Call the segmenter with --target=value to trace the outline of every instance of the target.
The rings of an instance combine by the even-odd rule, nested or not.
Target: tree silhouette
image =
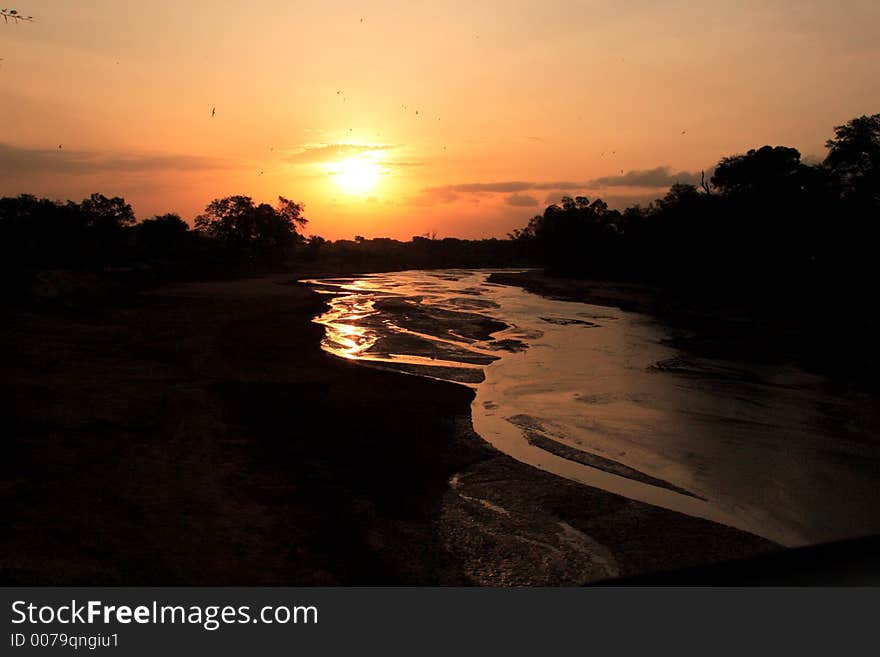
[[[305,226],[307,221],[302,214],[303,206],[280,196],[277,209],[265,203],[256,205],[251,197],[237,195],[215,200],[208,204],[204,213],[195,219],[195,229],[210,237],[219,240],[248,258],[273,262],[278,260],[286,249],[303,240],[296,228]]]
[[[794,184],[794,179],[801,170],[800,153],[794,148],[764,146],[759,149],[750,150],[744,155],[739,155],[723,158],[719,163],[711,180],[711,184],[725,194],[758,194],[762,196],[772,195],[780,192]]]
[[[618,214],[599,200],[590,202],[584,197],[566,198],[509,235],[522,254],[539,257],[548,272],[567,275],[635,279],[744,298],[762,298],[768,303],[778,303],[780,298],[804,300],[812,288],[843,284],[853,290],[871,275],[880,230],[880,114],[859,117],[835,128],[835,137],[827,142],[828,155],[822,165],[813,166],[802,163],[798,150],[783,146],[765,146],[719,160],[709,183],[703,173],[699,187],[675,183],[666,194],[646,207],[633,206]]]
[[[613,258],[619,230],[617,224],[621,214],[615,210],[609,210],[607,204],[599,198],[591,202],[587,197],[562,197],[560,203],[548,206],[542,215],[535,216],[524,229],[515,232],[510,236],[517,241],[533,241],[539,252],[552,269],[558,273],[576,274],[597,273],[604,270]]]
[[[135,226],[138,245],[147,255],[166,255],[177,247],[190,228],[178,215],[170,213],[143,220]]]
[[[835,128],[835,138],[827,140],[826,145],[829,151],[824,164],[835,178],[842,196],[849,199],[875,206],[880,206],[880,113],[870,116],[861,116]]]
[[[126,203],[124,199],[120,197],[109,198],[101,194],[94,193],[88,198],[83,200],[79,205],[86,226],[102,230],[110,230],[133,225],[136,219],[131,205]]]

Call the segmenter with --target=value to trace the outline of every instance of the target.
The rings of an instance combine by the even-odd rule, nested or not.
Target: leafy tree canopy
[[[307,220],[303,215],[303,206],[279,195],[279,201],[276,208],[264,203],[256,205],[251,197],[238,195],[213,200],[206,208],[204,213],[195,219],[195,228],[211,237],[219,239],[234,247],[255,249],[266,253],[282,249],[302,239],[296,229],[307,225]]]
[[[750,150],[744,155],[739,155],[723,158],[719,163],[710,182],[724,194],[735,195],[760,193],[764,194],[777,192],[791,187],[804,167],[801,163],[799,150],[793,148],[780,146],[772,147],[768,145]]]
[[[862,116],[834,128],[835,137],[826,142],[828,152],[824,164],[835,176],[840,186],[842,194],[847,197],[855,197],[880,206],[880,113],[869,116]]]

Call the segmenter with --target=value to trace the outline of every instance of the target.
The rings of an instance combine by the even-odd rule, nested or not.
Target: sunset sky
[[[173,210],[189,221],[214,197],[240,193],[271,202],[280,194],[305,203],[310,233],[333,239],[365,235],[403,238],[435,231],[440,236],[503,236],[564,194],[600,196],[616,207],[661,196],[671,182],[687,180],[722,157],[766,144],[795,146],[806,156],[821,158],[833,126],[880,109],[880,4],[875,0],[766,0],[753,2],[512,0],[333,2],[190,0],[6,0],[34,22],[0,25],[0,196],[24,193],[78,199],[94,191],[126,197],[140,218]]]

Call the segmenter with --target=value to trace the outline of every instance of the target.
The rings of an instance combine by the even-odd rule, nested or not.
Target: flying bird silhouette
[[[214,117],[216,112],[216,108],[212,108],[212,109],[211,117],[213,118]]]
[[[0,15],[2,15],[5,23],[8,23],[10,18],[15,22],[23,21],[28,22],[33,22],[33,16],[24,16],[19,13],[17,9],[7,9],[3,8],[5,9],[0,9]]]

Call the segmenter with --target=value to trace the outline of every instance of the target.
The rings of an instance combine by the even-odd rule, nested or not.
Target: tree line
[[[2,265],[6,270],[47,269],[60,268],[78,270],[102,271],[134,267],[185,267],[205,270],[216,269],[269,268],[283,265],[296,248],[305,242],[300,231],[307,223],[301,204],[279,196],[277,205],[257,204],[248,196],[232,196],[212,201],[195,220],[194,230],[176,214],[159,215],[137,222],[131,205],[122,198],[94,194],[78,203],[71,201],[61,202],[24,194],[0,199],[0,242],[2,246]]]
[[[212,200],[194,221],[192,230],[178,214],[159,215],[137,222],[132,207],[122,198],[94,194],[80,202],[60,202],[25,194],[0,199],[0,263],[6,275],[57,269],[96,273],[120,273],[132,270],[154,280],[227,276],[311,267],[330,271],[349,272],[420,268],[507,266],[519,264],[519,247],[511,241],[495,239],[469,240],[417,236],[406,242],[385,238],[328,241],[319,236],[304,237],[303,230],[307,224],[303,205],[280,196],[274,206],[239,195]]]
[[[874,276],[880,230],[880,114],[858,117],[834,129],[834,136],[826,142],[827,156],[818,164],[805,164],[796,148],[766,146],[721,159],[708,179],[704,174],[701,186],[677,182],[663,197],[646,206],[634,205],[622,211],[610,209],[604,201],[580,196],[551,205],[509,236],[520,245],[523,253],[541,262],[549,273],[567,276],[633,280],[700,290],[708,286],[719,292],[776,295],[782,292],[808,294],[812,285],[836,285],[843,281],[860,287]]]
[[[863,283],[873,278],[880,222],[880,114],[859,117],[835,128],[823,162],[805,164],[796,148],[766,146],[722,159],[701,185],[674,184],[664,196],[646,206],[634,205],[621,211],[609,208],[605,201],[578,196],[551,205],[505,239],[467,240],[415,236],[409,243],[385,238],[329,241],[301,233],[307,224],[302,204],[280,196],[275,205],[257,202],[245,195],[211,200],[192,228],[176,214],[165,214],[137,222],[132,207],[121,198],[94,194],[80,202],[60,202],[25,194],[0,199],[0,263],[6,273],[52,269],[107,271],[133,269],[164,272],[165,277],[227,275],[308,265],[349,271],[430,267],[541,265],[554,275],[632,280],[696,289],[707,286],[720,292],[754,294],[756,289],[770,295],[820,285]]]

